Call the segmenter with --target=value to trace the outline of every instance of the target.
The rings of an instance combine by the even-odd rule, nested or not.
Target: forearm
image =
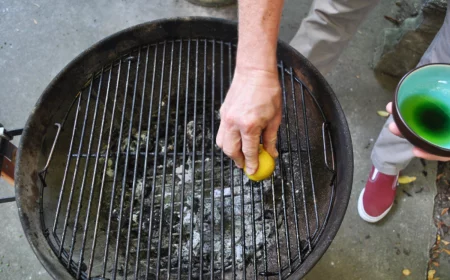
[[[239,0],[239,37],[237,55],[237,68],[248,68],[266,71],[276,71],[276,52],[280,21],[281,17],[284,0]]]

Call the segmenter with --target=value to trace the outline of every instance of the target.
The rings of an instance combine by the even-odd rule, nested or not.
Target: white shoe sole
[[[365,191],[365,187],[361,192],[358,201],[358,212],[361,218],[365,221],[371,223],[375,223],[379,221],[384,218],[391,209],[392,207],[392,205],[384,212],[380,215],[376,217],[373,217],[366,213],[364,209],[363,202],[363,196]]]

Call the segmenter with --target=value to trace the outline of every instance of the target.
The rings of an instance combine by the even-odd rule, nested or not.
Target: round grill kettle
[[[278,139],[279,156],[274,175],[263,182],[251,182],[215,144],[215,138],[220,122],[218,111],[233,77],[237,39],[237,24],[228,21],[209,18],[176,18],[145,23],[116,33],[92,46],[67,65],[53,80],[41,95],[22,130],[0,130],[1,176],[15,185],[17,205],[24,232],[33,250],[50,275],[56,279],[114,279],[119,278],[142,279],[200,279],[204,277],[219,279],[242,279],[259,278],[298,279],[303,277],[317,262],[332,242],[344,217],[351,191],[353,172],[353,159],[351,139],[345,116],[330,86],[309,61],[284,42],[278,44],[278,68],[283,97],[283,117]],[[18,150],[8,141],[21,134]],[[15,199],[5,198],[2,203]]]

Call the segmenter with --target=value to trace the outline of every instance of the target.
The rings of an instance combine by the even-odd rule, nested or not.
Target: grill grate
[[[95,73],[75,96],[71,107],[62,120],[56,137],[48,155],[48,162],[40,176],[44,186],[42,190],[42,224],[48,241],[57,257],[77,279],[111,279],[122,278],[145,279],[224,279],[287,278],[298,269],[313,250],[325,226],[333,203],[334,191],[334,157],[326,120],[314,95],[295,74],[292,69],[279,62],[283,99],[283,118],[279,133],[278,149],[281,153],[272,179],[257,183],[249,181],[215,145],[215,138],[220,122],[218,111],[232,79],[236,46],[227,42],[202,39],[184,39],[151,44],[134,50]]]

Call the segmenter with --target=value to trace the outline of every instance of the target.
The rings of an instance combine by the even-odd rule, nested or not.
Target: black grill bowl
[[[310,62],[285,43],[279,42],[278,51],[279,68],[284,100],[283,120],[279,133],[279,149],[281,153],[274,178],[264,183],[250,183],[213,144],[220,120],[216,114],[232,79],[238,27],[233,22],[209,18],[178,18],[151,22],[126,29],[99,42],[81,54],[59,73],[40,97],[26,124],[20,143],[15,175],[17,204],[25,235],[38,258],[53,278],[58,279],[78,278],[107,279],[123,277],[143,279],[168,278],[199,278],[198,265],[204,266],[204,277],[225,278],[267,278],[301,279],[319,260],[333,240],[343,220],[350,196],[353,176],[353,159],[351,138],[345,116],[330,86]],[[141,139],[142,148],[135,154],[126,141],[139,132],[143,133],[149,124],[151,140],[147,146],[145,137]],[[105,172],[109,167],[102,159],[107,151],[113,167],[117,163],[118,168],[107,176]],[[190,243],[199,232],[204,245],[202,251]],[[145,190],[137,188],[137,180],[148,177]],[[185,175],[178,178],[176,167],[186,167]],[[207,229],[211,220],[214,224],[214,240]],[[146,250],[149,230],[152,234],[150,253]],[[54,146],[57,129],[55,122],[63,126]],[[187,251],[186,255],[174,244],[179,241]],[[258,234],[263,227],[266,238],[262,243]],[[220,246],[212,254],[209,250],[217,241]],[[239,248],[244,248],[243,258],[238,260]],[[180,226],[180,218],[186,219],[186,226]],[[196,179],[189,187],[189,175]],[[171,255],[171,264],[166,263],[169,251]],[[94,238],[96,251],[91,256]],[[154,226],[143,223],[147,218]],[[159,211],[159,200],[165,207]],[[197,231],[202,222],[204,231]],[[72,204],[67,207],[72,192]],[[244,239],[238,235],[245,230]],[[192,154],[196,158],[192,166]],[[84,144],[80,149],[80,138]]]

